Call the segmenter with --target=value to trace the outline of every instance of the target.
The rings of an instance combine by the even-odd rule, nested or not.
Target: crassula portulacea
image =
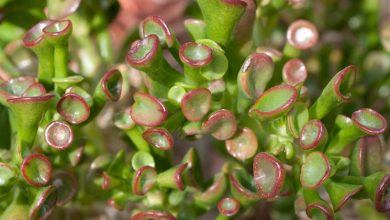
[[[387,127],[386,118],[369,106],[359,107],[343,112],[341,107],[354,100],[360,73],[355,65],[348,65],[332,74],[323,89],[314,90],[310,83],[313,64],[308,62],[307,56],[321,44],[321,32],[313,21],[298,19],[286,26],[283,46],[278,48],[265,44],[258,45],[257,26],[263,13],[300,4],[294,1],[270,3],[246,0],[196,0],[202,19],[185,19],[184,25],[190,37],[185,41],[181,40],[163,18],[155,15],[144,18],[139,25],[139,38],[128,44],[127,53],[119,60],[133,70],[131,74],[142,77],[143,85],[129,91],[132,75],[122,74],[123,64],[116,68],[106,68],[99,77],[93,77],[70,65],[69,46],[73,35],[80,35],[77,16],[65,18],[79,6],[80,1],[67,1],[62,11],[48,4],[48,18],[32,26],[22,38],[23,45],[34,53],[38,60],[36,76],[0,77],[0,109],[6,120],[0,117],[10,135],[9,147],[0,153],[0,219],[48,219],[56,210],[98,200],[107,206],[126,213],[128,219],[138,220],[149,219],[197,219],[206,213],[214,213],[217,219],[232,219],[249,216],[261,202],[272,204],[277,211],[283,205],[300,217],[316,219],[336,219],[350,200],[369,200],[378,212],[390,212],[390,174],[382,167],[383,135]],[[205,139],[212,143],[205,151],[217,148],[224,163],[220,169],[206,180],[204,155],[194,143],[182,157],[172,156],[183,146],[178,146],[182,139],[191,141]],[[108,124],[110,120],[132,149],[122,149],[111,155],[108,146],[99,151],[95,146],[107,144],[100,142],[99,122]],[[105,105],[124,99],[128,101],[117,109]],[[93,21],[97,31],[104,27],[100,19]],[[108,66],[110,59],[107,50],[102,57]]]

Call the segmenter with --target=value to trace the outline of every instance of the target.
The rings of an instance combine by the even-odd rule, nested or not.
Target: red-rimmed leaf
[[[139,195],[144,195],[155,185],[156,181],[157,174],[154,168],[150,166],[144,166],[139,169],[136,172],[133,178],[133,183],[132,185],[134,194]]]
[[[24,46],[29,47],[33,47],[39,44],[44,38],[44,34],[43,29],[48,25],[52,23],[54,21],[48,20],[44,20],[35,25],[31,28],[29,30],[25,35],[23,39],[23,42]]]
[[[378,135],[384,132],[387,127],[387,122],[385,118],[379,113],[371,109],[365,108],[359,110],[354,112],[351,117],[354,124],[356,126],[364,132],[368,134],[369,135]]]
[[[153,219],[157,220],[176,220],[176,219],[173,215],[168,212],[162,211],[146,211],[138,213],[133,216],[132,216],[131,220],[149,220]]]
[[[52,166],[50,160],[45,155],[39,154],[32,154],[24,158],[24,159],[20,167],[22,176],[27,183],[33,186],[40,187],[44,186],[50,181],[52,174]]]
[[[143,67],[141,66],[146,65],[156,58],[156,57],[159,52],[159,45],[160,45],[158,36],[154,35],[149,35],[141,40],[139,40],[135,41],[131,46],[130,50],[129,50],[126,59],[127,57],[127,62],[132,66],[139,67]]]
[[[378,136],[367,136],[360,139],[356,143],[352,152],[351,158],[350,173],[351,175],[360,176],[366,176],[374,173],[379,171],[383,169],[383,144]]]
[[[305,64],[299,59],[291,59],[284,64],[282,72],[283,80],[285,83],[293,86],[302,85],[305,81],[307,77],[307,70]]]
[[[159,149],[164,150],[169,150],[173,148],[174,143],[172,135],[164,128],[151,128],[147,130],[142,134],[142,135],[145,140],[150,144]]]
[[[326,155],[320,152],[313,152],[308,155],[303,164],[301,168],[300,181],[303,187],[311,188],[312,189],[320,187],[330,176],[332,167],[331,168],[330,162]]]
[[[262,198],[257,194],[254,180],[246,171],[238,170],[233,170],[229,175],[230,184],[231,192],[232,196],[239,200],[242,205],[246,206],[253,203],[258,201]]]
[[[214,179],[212,185],[208,187],[206,191],[196,193],[194,197],[196,203],[207,207],[214,206],[222,197],[226,190],[228,186],[227,184],[227,180],[226,176],[222,173],[220,173],[216,175],[215,174]]]
[[[247,128],[242,128],[244,129],[240,129],[238,133],[230,139],[226,140],[225,143],[226,148],[229,153],[234,157],[240,160],[246,160],[254,156],[257,151],[258,147],[258,143],[256,135],[251,129]]]
[[[146,18],[140,23],[140,33],[141,37],[146,37],[152,34],[157,35],[162,46],[170,48],[171,47],[172,47],[176,40],[174,35],[169,28],[165,22],[161,17],[157,16],[150,16]]]
[[[228,197],[226,197],[219,201],[217,206],[219,211],[222,215],[230,217],[235,215],[239,212],[240,208],[240,204],[236,199]]]
[[[317,201],[315,202],[314,202],[307,204],[306,211],[307,215],[311,218],[316,219],[321,219],[332,220],[334,219],[334,215],[332,209],[323,201]]]
[[[333,209],[336,211],[340,210],[354,195],[360,192],[363,188],[363,186],[359,185],[355,185],[343,183],[339,183],[332,181],[327,181],[325,185],[324,184],[326,191],[327,191],[333,206]]]
[[[285,171],[282,163],[269,153],[258,153],[255,157],[253,161],[253,174],[256,187],[260,197],[261,198],[269,199],[276,198],[281,190],[284,183]]]
[[[57,199],[57,203],[56,201],[57,206],[63,206],[69,202],[76,194],[78,190],[78,182],[76,178],[73,174],[68,171],[58,170],[53,173],[53,176],[51,181],[53,186],[54,185],[57,189],[58,194]]]
[[[287,32],[287,39],[290,44],[294,47],[298,49],[303,50],[308,49],[316,45],[318,40],[319,36],[316,26],[310,22],[305,20],[298,20],[290,24],[290,25]]]
[[[253,106],[249,109],[249,114],[258,118],[261,120],[276,117],[288,112],[293,106],[297,99],[298,93],[295,87],[288,85],[279,85],[271,88],[267,90],[262,94],[258,98]]]
[[[132,118],[136,123],[140,125],[152,127],[161,125],[164,122],[168,115],[168,112],[164,105],[161,101],[154,97],[146,93],[138,92],[133,95],[134,103],[131,107],[130,114]]]
[[[56,206],[57,198],[57,194],[58,196],[57,190],[55,186],[49,186],[42,189],[41,189],[36,193],[35,198],[31,206],[30,207],[29,215],[29,219],[47,219],[50,215]]]
[[[181,45],[179,52],[180,60],[184,63],[192,67],[197,68],[207,65],[213,60],[213,53],[212,49],[205,45],[193,42],[188,42]]]
[[[72,124],[79,124],[87,120],[90,114],[90,108],[84,98],[74,93],[65,93],[61,98],[57,104],[57,110],[60,115],[68,122]]]
[[[213,137],[219,140],[225,140],[230,138],[236,133],[237,127],[237,123],[235,115],[230,111],[225,109],[222,109],[212,113],[208,118],[202,125],[202,132],[211,134]]]
[[[237,81],[238,81],[238,85],[240,89],[247,97],[255,99],[261,94],[263,93],[268,83],[272,77],[274,69],[274,64],[270,56],[269,56],[264,53],[254,53],[249,56],[245,61],[240,70]]]
[[[301,148],[305,150],[309,150],[323,146],[327,141],[328,136],[326,127],[325,126],[321,121],[317,120],[310,120],[303,126],[299,139]]]
[[[210,109],[211,105],[211,94],[209,90],[204,88],[199,88],[201,89],[195,89],[190,91],[184,95],[181,101],[181,107],[183,114],[186,118],[187,120],[192,121],[199,121],[207,114]]]
[[[72,32],[73,28],[71,20],[53,20],[52,23],[48,24],[43,30],[44,33],[50,43],[59,44],[63,44],[67,41],[69,37]]]
[[[120,71],[116,69],[112,69],[112,70],[107,71],[102,78],[99,84],[100,88],[108,99],[112,101],[116,101],[120,98],[122,91],[122,83],[123,79],[122,75]]]
[[[183,163],[171,168],[167,170],[162,173],[159,173],[157,177],[157,184],[161,187],[176,189],[180,190],[180,191],[184,190],[185,186],[183,180],[183,175],[188,165],[187,163]]]
[[[71,127],[66,123],[61,121],[54,121],[47,125],[44,135],[46,143],[50,146],[56,149],[63,150],[70,146],[72,144],[73,140],[73,131]]]

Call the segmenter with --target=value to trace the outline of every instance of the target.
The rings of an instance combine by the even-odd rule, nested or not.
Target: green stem
[[[55,63],[54,67],[55,77],[58,78],[63,78],[67,77],[68,73],[68,45],[66,44],[62,45],[59,45],[55,46],[54,51],[54,63]]]
[[[43,84],[47,90],[51,90],[52,88],[52,81],[51,81],[54,71],[54,60],[53,56],[54,52],[54,48],[50,45],[48,43],[40,50],[35,50],[35,52],[38,57],[39,62],[38,63],[38,78],[39,82]]]
[[[144,139],[142,136],[142,133],[138,127],[137,126],[133,128],[126,131],[126,134],[131,140],[134,144],[138,150],[143,151],[150,152],[150,148],[148,144]]]

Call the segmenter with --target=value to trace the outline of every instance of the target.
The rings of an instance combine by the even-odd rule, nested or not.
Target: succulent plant
[[[278,211],[280,202],[288,205],[288,212],[314,219],[336,219],[348,201],[369,199],[378,212],[390,211],[389,195],[390,175],[383,167],[383,135],[387,127],[386,117],[370,108],[353,105],[347,110],[339,108],[354,100],[356,84],[360,78],[356,65],[349,65],[336,72],[322,89],[315,89],[309,82],[311,71],[304,55],[319,46],[321,35],[313,21],[299,19],[289,24],[283,48],[274,48],[267,45],[258,45],[260,34],[256,33],[261,16],[298,4],[293,1],[276,1],[268,4],[264,1],[224,0],[196,0],[203,18],[185,20],[184,25],[191,38],[188,42],[181,42],[171,27],[160,16],[149,16],[139,23],[139,38],[131,43],[125,56],[119,58],[143,77],[143,84],[133,93],[126,89],[130,83],[127,75],[115,68],[108,68],[98,77],[89,75],[88,67],[70,68],[69,44],[74,34],[83,43],[83,34],[76,23],[83,20],[79,17],[66,18],[80,5],[80,1],[64,1],[64,10],[57,11],[54,3],[48,4],[49,18],[32,26],[23,37],[22,43],[38,57],[37,76],[0,77],[0,124],[9,135],[10,143],[0,154],[0,219],[46,219],[56,210],[68,204],[90,204],[98,200],[118,210],[125,210],[128,204],[132,204],[131,219],[196,219],[214,209],[218,210],[215,219],[233,219],[252,214],[260,202],[272,202],[274,209]],[[127,95],[131,95],[131,102],[121,106],[123,110],[107,114],[132,149],[122,149],[111,155],[108,148],[98,149],[95,145],[102,145],[97,118],[108,103],[118,101]],[[205,168],[197,146],[191,148],[180,158],[174,159],[173,152],[177,152],[179,139],[192,140],[209,139],[224,159],[222,168],[209,179],[204,178]],[[112,50],[105,48],[100,57],[106,64],[112,62]],[[107,43],[107,32],[101,31],[97,40],[102,45]],[[104,27],[104,21],[96,20],[96,31]],[[92,8],[103,15],[104,4]]]

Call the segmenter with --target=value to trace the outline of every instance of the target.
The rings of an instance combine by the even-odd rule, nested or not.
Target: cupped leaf
[[[303,164],[301,168],[300,181],[303,187],[310,188],[312,189],[320,187],[330,176],[332,167],[331,166],[329,159],[323,153],[319,152],[313,152],[308,155]]]
[[[276,198],[280,192],[284,183],[285,171],[282,163],[269,153],[258,153],[255,157],[253,161],[253,173],[254,179],[258,193],[261,198],[269,199]]]
[[[194,68],[198,68],[207,65],[212,61],[213,57],[213,53],[212,49],[205,45],[198,43],[192,42],[188,42],[181,45],[179,52],[180,59],[183,63],[188,65]]]
[[[321,121],[317,120],[310,120],[303,126],[299,139],[301,148],[305,150],[310,150],[316,148],[321,148],[327,142],[328,136],[327,130],[325,126]]]
[[[263,93],[268,83],[271,79],[273,75],[274,68],[274,64],[270,56],[264,53],[254,53],[249,56],[245,61],[240,70],[238,76],[237,81],[240,91],[244,94],[249,98],[256,99],[259,95]]]
[[[298,93],[295,87],[288,85],[279,85],[271,88],[267,90],[259,96],[254,105],[250,108],[249,113],[250,115],[259,119],[264,120],[277,117],[288,112],[293,106],[297,99]]]
[[[369,136],[361,138],[357,141],[353,149],[351,157],[350,172],[351,175],[360,176],[367,176],[377,172],[383,169],[383,164],[382,160],[383,154],[383,147],[380,138],[377,136]]]
[[[157,174],[154,168],[150,166],[143,166],[137,170],[133,178],[133,190],[134,194],[139,195],[144,195],[155,185],[156,181]]]
[[[287,32],[287,41],[294,47],[298,49],[303,50],[308,49],[315,46],[317,44],[319,36],[318,31],[315,25],[310,22],[306,20],[298,20],[290,24],[290,25]]]
[[[390,193],[389,195],[390,187],[390,173],[378,172],[376,173],[371,175],[363,179],[363,185],[366,191],[373,202],[377,211],[382,212],[388,212],[390,209]]]
[[[256,189],[256,185],[253,178],[246,171],[242,170],[233,170],[229,175],[230,187],[232,196],[238,200],[242,205],[243,206],[248,206],[249,204],[253,204],[261,199],[259,195],[257,194]]]
[[[121,73],[118,69],[113,69],[106,72],[100,81],[96,89],[95,90],[94,99],[96,103],[97,99],[107,99],[112,101],[116,101],[120,98],[122,91],[123,78]]]
[[[236,133],[237,127],[237,123],[235,115],[230,111],[225,109],[222,109],[212,113],[204,123],[203,121],[202,128],[202,132],[211,134],[213,137],[219,140],[226,140],[230,138]]]
[[[172,47],[176,39],[174,35],[169,28],[165,22],[161,17],[157,16],[150,16],[141,21],[140,26],[140,31],[141,37],[146,37],[152,34],[158,36],[160,42],[163,47],[168,47],[168,48]]]
[[[241,129],[232,138],[225,141],[225,146],[228,152],[234,157],[240,160],[246,160],[254,156],[257,151],[258,147],[258,143],[256,135],[251,129],[245,127],[245,128]]]
[[[175,189],[179,189],[177,190],[183,191],[185,187],[183,179],[183,175],[185,170],[187,169],[188,164],[186,163],[182,163],[167,170],[163,172],[158,174],[157,179],[157,184],[161,187]]]
[[[23,39],[23,42],[24,46],[31,48],[39,44],[44,38],[44,34],[43,29],[47,26],[53,22],[54,21],[48,20],[44,20],[35,25],[27,31]]]
[[[222,197],[227,189],[228,185],[227,184],[227,180],[226,176],[222,173],[218,173],[220,174],[215,175],[212,184],[203,192],[199,192],[195,193],[194,198],[196,204],[206,208],[214,206]]]
[[[154,97],[148,94],[140,92],[138,92],[133,95],[134,103],[131,108],[130,113],[131,117],[136,123],[140,125],[152,127],[161,125],[164,122],[168,115],[168,112],[164,105],[161,101]]]
[[[326,202],[322,201],[317,201],[319,202],[315,202],[307,204],[306,211],[307,214],[310,218],[315,219],[333,220],[334,219],[334,215],[332,210]]]
[[[371,109],[365,108],[363,108],[353,113],[351,118],[354,125],[360,129],[365,133],[369,135],[378,135],[384,132],[387,127],[387,122],[385,118],[379,113]]]
[[[168,100],[175,105],[180,106],[183,97],[186,93],[186,91],[184,87],[179,85],[174,85],[176,86],[171,87],[168,92]]]
[[[155,147],[162,150],[171,150],[174,144],[173,138],[169,131],[164,128],[151,128],[147,130],[142,134],[142,135],[145,140],[150,144]]]
[[[61,98],[57,104],[57,110],[60,115],[68,122],[72,124],[79,124],[87,120],[90,114],[90,107],[87,103],[85,99],[81,96],[74,93],[65,93]]]
[[[222,79],[218,79],[220,80],[215,80],[209,83],[208,88],[209,91],[214,95],[223,94],[221,93],[225,92],[226,88],[226,84],[224,80]]]
[[[7,105],[10,111],[10,116],[14,118],[17,130],[18,140],[22,145],[30,147],[33,143],[38,129],[39,124],[48,108],[50,103],[54,96],[53,94],[46,94],[41,96],[27,97],[19,97],[11,98],[7,99]],[[28,112],[28,114],[25,113]]]
[[[24,179],[28,184],[33,186],[40,187],[44,186],[50,181],[52,174],[52,165],[49,159],[45,155],[41,154],[32,154],[24,158],[24,159],[20,167],[21,173]]]
[[[59,206],[63,206],[70,202],[71,200],[76,194],[78,190],[78,182],[74,174],[68,171],[60,170],[58,170],[53,173],[52,181],[51,179],[51,184],[55,186],[57,190],[57,200],[56,205]]]
[[[46,91],[43,85],[39,83],[34,83],[25,90],[21,96],[26,97],[36,97],[44,95],[46,92]]]
[[[202,170],[201,163],[198,152],[195,148],[190,148],[184,156],[182,160],[182,163],[188,163],[188,168],[187,166],[188,171],[184,177],[184,180],[187,185],[202,189],[204,184]]]
[[[82,97],[88,105],[89,106],[93,106],[94,102],[93,104],[94,101],[92,97],[87,91],[82,88],[78,86],[70,86],[72,87],[68,87],[65,91],[65,93],[71,93],[76,94]]]
[[[132,166],[134,170],[138,170],[142,167],[147,166],[151,167],[155,167],[155,162],[153,157],[150,153],[143,151],[137,151],[133,156],[131,162]]]
[[[202,76],[208,80],[216,80],[220,79],[224,76],[228,69],[228,60],[224,53],[218,49],[212,48],[212,61],[207,65],[201,67],[200,72]]]
[[[73,28],[73,26],[71,20],[53,20],[51,23],[46,26],[43,30],[45,36],[51,44],[56,45],[64,45],[67,43],[68,39],[72,32]]]
[[[8,98],[12,98],[16,96],[23,96],[30,87],[36,83],[35,79],[31,77],[17,77],[19,78],[14,78],[7,81],[1,83],[0,86],[0,100],[3,105],[6,105],[6,101]]]
[[[63,150],[67,148],[72,144],[73,140],[73,131],[71,127],[66,123],[61,121],[54,121],[47,125],[44,135],[46,143],[50,146],[54,148],[59,150]]]
[[[354,195],[360,192],[363,188],[363,186],[359,185],[355,185],[343,183],[339,183],[332,181],[328,180],[324,186],[325,186],[326,191],[327,191],[333,206],[334,210],[337,211],[341,209]]]
[[[157,83],[159,87],[168,86],[172,86],[177,82],[182,80],[182,76],[173,68],[170,65],[163,57],[162,51],[159,40],[157,36],[153,34],[151,34],[140,40],[135,41],[132,45],[127,54],[127,63],[131,65],[133,68],[137,69],[146,73],[148,77]]]
[[[129,110],[124,110],[126,111],[122,111],[115,114],[113,121],[114,121],[114,125],[118,128],[125,130],[132,129],[135,125],[135,123],[131,117],[130,113],[129,115]]]
[[[204,88],[198,88],[200,89],[196,89],[192,90],[185,94],[181,100],[181,109],[183,113],[187,120],[195,122],[195,121],[199,121],[207,114],[210,109],[211,105],[211,94],[209,90]]]
[[[142,211],[144,212],[140,212],[131,217],[131,220],[148,220],[152,219],[167,220],[176,220],[176,219],[171,213],[163,211]]]
[[[50,215],[56,206],[58,192],[55,186],[48,186],[38,191],[32,204],[30,207],[29,215],[29,219],[33,220],[42,219],[47,219]]]
[[[239,212],[240,208],[240,204],[236,199],[228,197],[226,197],[219,201],[217,207],[219,212],[223,215],[229,217],[236,215]]]
[[[324,117],[333,109],[339,105],[343,103],[347,102],[351,100],[350,91],[355,82],[357,70],[355,66],[351,65],[339,71],[331,80],[326,86],[323,90],[320,96],[311,107],[309,110],[311,118],[320,119]]]
[[[299,59],[291,59],[284,64],[282,72],[283,80],[286,84],[294,86],[298,86],[303,84],[305,81],[307,77],[307,70],[305,64]]]
[[[387,126],[387,122],[383,116],[377,112],[371,109],[364,108],[354,112],[352,115],[352,125],[346,126],[341,129],[335,136],[332,140],[327,147],[326,152],[329,154],[336,154],[340,153],[353,142],[364,136],[374,135],[378,135],[384,132]]]

